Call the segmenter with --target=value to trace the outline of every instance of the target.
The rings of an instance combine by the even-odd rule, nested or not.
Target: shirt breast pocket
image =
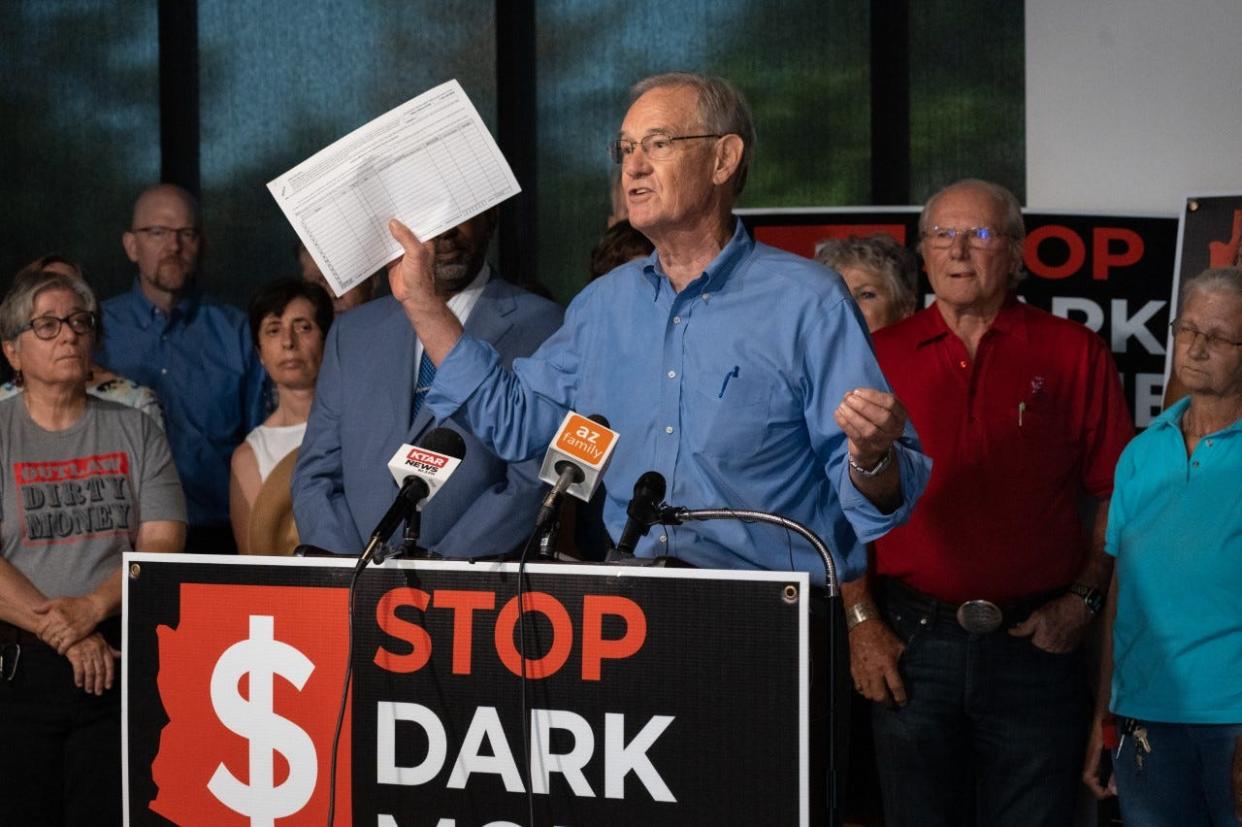
[[[726,370],[705,370],[688,379],[683,414],[684,437],[695,453],[715,458],[735,461],[742,460],[760,450],[767,440],[767,425],[771,403],[779,392],[775,383],[768,377],[744,375],[737,367]]]
[[[1060,479],[1077,461],[1079,450],[1071,438],[1067,414],[1046,400],[1037,400],[1025,403],[1008,417],[1010,421],[1007,430],[1012,436],[1005,440],[1006,449],[1013,451],[1018,471],[1023,475],[1030,475],[1032,479]]]

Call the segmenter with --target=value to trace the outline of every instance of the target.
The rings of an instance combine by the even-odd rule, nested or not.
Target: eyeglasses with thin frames
[[[1217,334],[1204,332],[1179,320],[1176,320],[1169,325],[1175,341],[1185,346],[1189,346],[1193,344],[1197,337],[1202,337],[1205,345],[1210,350],[1219,354],[1228,354],[1231,348],[1242,348],[1242,342],[1232,340]]]
[[[955,245],[959,238],[965,238],[968,245],[973,248],[987,250],[997,248],[1007,235],[987,226],[982,226],[967,228],[957,228],[934,226],[923,234],[924,238],[933,249],[946,249]]]
[[[32,331],[37,338],[43,340],[53,340],[60,334],[63,325],[67,324],[74,333],[81,335],[93,332],[98,326],[98,316],[92,311],[78,311],[65,317],[45,316],[36,317],[20,327],[17,332],[19,334],[27,330]]]
[[[609,156],[615,164],[622,164],[625,158],[634,152],[636,148],[641,147],[646,157],[652,160],[665,160],[672,156],[675,142],[689,140],[724,137],[719,133],[678,136],[671,136],[664,133],[655,132],[645,136],[637,142],[631,139],[619,139],[609,142],[608,147]]]
[[[174,234],[182,243],[189,244],[198,241],[200,234],[199,228],[193,227],[187,227],[175,228],[158,225],[153,225],[147,227],[135,228],[131,232],[143,234],[156,243],[161,243],[171,238]]]

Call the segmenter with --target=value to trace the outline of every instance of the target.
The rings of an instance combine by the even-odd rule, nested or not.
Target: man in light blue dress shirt
[[[465,333],[436,293],[431,279],[433,250],[395,220],[390,227],[406,252],[389,274],[393,291],[439,370],[427,402],[439,417],[460,417],[500,456],[513,460],[542,454],[567,409],[606,416],[621,436],[607,478],[605,521],[614,539],[620,534],[633,482],[645,471],[656,470],[668,481],[667,501],[692,508],[728,507],[776,512],[809,525],[834,550],[843,579],[855,577],[865,569],[864,544],[904,521],[926,483],[931,465],[877,365],[862,320],[840,278],[814,263],[754,242],[731,210],[745,182],[755,135],[742,95],[723,80],[688,74],[661,75],[641,82],[610,153],[622,167],[622,184],[631,223],[656,245],[653,255],[624,265],[588,286],[569,307],[564,325],[533,354],[506,369],[493,349]],[[825,567],[807,544],[772,527],[738,522],[708,522],[656,529],[637,546],[639,556],[672,556],[699,567],[806,570],[820,583]]]

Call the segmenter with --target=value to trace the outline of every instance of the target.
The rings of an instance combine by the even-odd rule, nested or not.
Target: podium
[[[335,823],[397,827],[474,827],[531,824],[554,825],[824,824],[828,822],[829,613],[841,608],[811,589],[806,573],[699,570],[528,563],[519,613],[517,564],[395,560],[364,570],[355,589],[352,676],[337,752]],[[128,824],[326,824],[331,747],[350,649],[348,587],[355,560],[129,553],[125,557],[123,686],[125,815]]]

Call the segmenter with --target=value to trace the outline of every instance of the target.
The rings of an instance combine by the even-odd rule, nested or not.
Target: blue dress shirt
[[[490,347],[464,334],[442,363],[427,402],[438,417],[462,416],[482,441],[507,460],[524,459],[545,451],[567,409],[606,416],[620,436],[606,479],[605,521],[614,538],[620,535],[634,483],[643,472],[654,469],[666,477],[668,503],[693,508],[727,507],[775,512],[808,525],[832,548],[842,580],[853,579],[865,570],[864,544],[904,521],[927,482],[931,465],[910,425],[895,449],[902,480],[902,506],[884,515],[859,493],[848,476],[847,440],[832,416],[847,392],[860,387],[888,390],[856,307],[838,277],[813,262],[752,241],[740,221],[731,240],[700,277],[676,294],[655,255],[622,266],[585,288],[569,307],[563,327],[529,358],[516,360],[508,372]],[[655,529],[637,546],[639,556],[671,555],[701,567],[805,570],[821,583],[824,565],[808,544],[771,526],[715,521]]]
[[[103,366],[155,390],[163,405],[167,423],[166,432],[185,495],[190,526],[220,525],[229,523],[228,488],[231,454],[252,428],[261,423],[265,414],[265,374],[254,348],[245,315],[238,309],[214,303],[194,291],[175,304],[170,316],[154,305],[143,294],[136,278],[131,290],[101,304],[103,336],[98,359]]]

